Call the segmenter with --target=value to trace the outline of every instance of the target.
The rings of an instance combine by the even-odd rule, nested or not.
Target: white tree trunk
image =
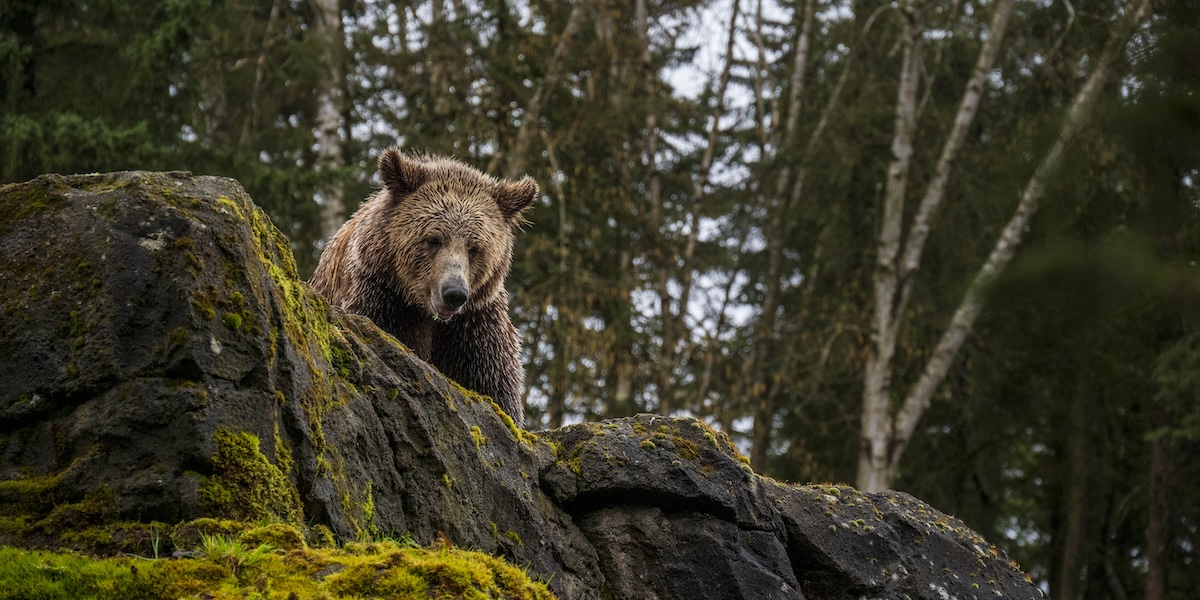
[[[318,168],[324,170],[338,170],[345,167],[344,139],[341,129],[341,114],[344,102],[342,88],[344,77],[342,60],[345,50],[344,29],[337,0],[311,0],[317,16],[315,23],[317,31],[326,44],[326,51],[321,54],[326,77],[326,86],[320,90],[317,102],[316,127],[315,135],[317,144]],[[328,240],[338,231],[348,216],[342,186],[333,183],[318,192],[318,199],[321,205],[321,220],[323,237]]]
[[[896,260],[900,249],[903,213],[916,124],[916,99],[919,86],[922,28],[919,2],[911,0],[900,9],[904,19],[903,38],[903,55],[897,96],[893,139],[891,145],[892,157],[888,167],[873,283],[874,297],[870,339],[871,345],[865,368],[861,421],[861,432],[857,485],[863,491],[880,491],[888,487],[887,469],[889,462],[892,421],[890,403],[892,374],[899,322],[895,309],[899,286]]]

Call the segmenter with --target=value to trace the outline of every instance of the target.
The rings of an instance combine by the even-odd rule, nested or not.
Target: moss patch
[[[298,492],[278,466],[271,463],[261,451],[259,437],[245,432],[236,433],[225,429],[218,429],[213,438],[216,449],[212,458],[215,474],[201,478],[200,493],[207,508],[235,519],[277,521],[294,523],[303,521]]]
[[[28,183],[16,183],[0,186],[0,234],[4,233],[13,225],[30,215],[40,213],[49,213],[59,210],[64,204],[64,194],[70,189],[61,175],[44,175]]]
[[[483,445],[488,442],[487,436],[483,434],[481,428],[477,426],[472,426],[470,431],[477,450],[481,450]]]
[[[500,559],[485,554],[446,547],[427,549],[403,548],[390,542],[335,549],[298,548],[286,551],[271,544],[259,544],[217,535],[190,549],[192,558],[159,560],[126,557],[102,559],[76,555],[0,547],[0,580],[21,597],[52,599],[165,599],[201,597],[212,598],[279,598],[380,597],[407,599],[439,598],[545,600],[554,598],[544,583],[533,582],[524,572]]]

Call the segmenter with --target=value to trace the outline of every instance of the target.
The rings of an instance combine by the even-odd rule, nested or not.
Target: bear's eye
[[[440,248],[443,245],[440,239],[436,237],[430,236],[425,239],[425,243],[429,248],[434,249]]]
[[[474,258],[478,257],[481,253],[480,247],[476,246],[470,246],[468,249],[469,257]]]

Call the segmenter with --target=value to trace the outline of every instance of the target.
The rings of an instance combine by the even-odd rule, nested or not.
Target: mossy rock
[[[0,557],[0,596],[112,598],[314,598],[350,594],[361,597],[544,598],[549,592],[511,564],[520,565],[563,597],[575,599],[670,597],[776,597],[800,590],[822,597],[929,597],[931,589],[970,598],[973,574],[998,583],[987,592],[1018,599],[1037,595],[1022,573],[960,523],[910,498],[862,494],[843,487],[796,488],[764,479],[753,472],[730,438],[700,421],[645,415],[533,434],[518,427],[493,402],[450,381],[368,320],[334,310],[299,279],[288,241],[233,180],[180,173],[123,173],[48,177],[0,187],[0,495],[0,545],[22,546]],[[37,554],[27,549],[58,549],[121,558],[91,559],[67,554]],[[433,549],[369,540],[439,540]]]

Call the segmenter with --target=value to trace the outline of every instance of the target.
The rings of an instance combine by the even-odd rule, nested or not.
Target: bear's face
[[[530,206],[539,193],[536,183],[527,177],[518,182],[499,181],[454,160],[436,157],[408,157],[391,148],[380,157],[379,165],[385,188],[381,193],[387,224],[387,251],[393,254],[393,285],[411,304],[427,307],[432,318],[448,320],[461,312],[491,301],[500,291],[511,264],[514,226],[523,222],[521,212]]]

